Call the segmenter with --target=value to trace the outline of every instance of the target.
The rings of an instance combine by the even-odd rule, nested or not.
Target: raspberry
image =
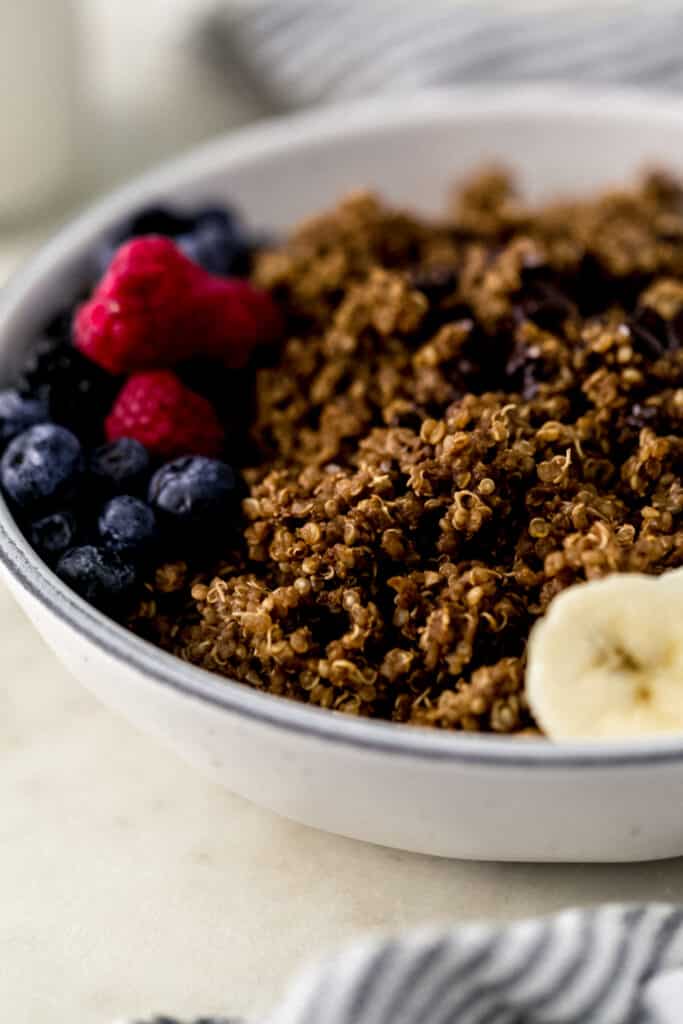
[[[110,442],[125,436],[140,442],[152,453],[169,458],[184,454],[218,455],[224,446],[224,431],[212,406],[206,399],[185,387],[175,373],[168,369],[138,373],[131,376],[120,392],[105,423],[106,436]]]
[[[246,364],[253,346],[274,340],[281,326],[278,310],[268,294],[253,287],[248,281],[211,275],[188,259],[170,239],[158,236],[148,236],[135,239],[121,246],[90,300],[79,307],[74,324],[74,341],[77,348],[97,364],[113,373],[169,367],[196,354],[220,359],[226,366],[237,367]]]

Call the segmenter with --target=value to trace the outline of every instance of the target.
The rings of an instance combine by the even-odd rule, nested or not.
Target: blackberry
[[[61,337],[44,337],[37,341],[29,352],[16,382],[17,390],[23,395],[46,403],[50,418],[55,422],[69,428],[82,439],[92,443],[101,437],[103,420],[120,387],[120,379],[109,374],[97,366],[76,350],[69,341]]]

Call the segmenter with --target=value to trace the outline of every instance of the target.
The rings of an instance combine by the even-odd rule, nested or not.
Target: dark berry
[[[238,219],[231,211],[218,208],[208,208],[199,212],[191,229],[176,237],[176,242],[186,256],[212,274],[225,276],[242,274],[247,272],[252,243]]]
[[[124,237],[128,238],[152,234],[158,234],[173,237],[179,235],[190,227],[193,221],[192,216],[162,205],[152,205],[138,211],[124,229]]]
[[[411,287],[423,292],[430,302],[437,302],[454,292],[457,286],[458,277],[456,269],[452,266],[445,264],[439,264],[428,266],[418,266],[408,271],[408,280]]]
[[[649,307],[642,307],[632,316],[629,322],[630,332],[636,348],[647,358],[656,360],[664,354],[668,346],[667,323],[655,310]]]
[[[130,590],[135,582],[136,576],[132,566],[119,558],[118,554],[90,545],[70,549],[61,557],[57,566],[57,574],[80,595],[96,607],[103,608],[109,607]]]
[[[156,534],[156,518],[153,510],[145,503],[138,498],[128,495],[113,497],[105,506],[99,518],[98,525],[99,534],[105,546],[121,555],[138,556],[152,549]]]
[[[107,269],[118,247],[130,239],[147,235],[160,235],[172,238],[188,257],[211,273],[224,276],[232,275],[239,276],[248,273],[251,253],[264,242],[250,235],[234,212],[222,207],[207,207],[194,214],[185,213],[162,206],[154,206],[142,210],[112,233],[101,243],[96,256],[96,270],[101,275]]]
[[[149,490],[149,500],[166,524],[192,531],[221,526],[228,523],[234,513],[238,498],[236,477],[232,468],[224,462],[201,456],[185,456],[174,460],[161,467],[152,478]]]
[[[561,332],[564,325],[568,318],[576,315],[577,309],[570,297],[554,284],[546,281],[539,281],[529,288],[521,298],[518,307],[522,317],[531,320],[538,326],[548,331]]]
[[[43,399],[26,397],[20,394],[16,389],[0,390],[0,450],[19,433],[31,426],[49,420],[49,413],[47,404]]]
[[[161,235],[174,238],[192,229],[194,218],[160,205],[143,208],[131,218],[121,224],[102,241],[96,253],[96,270],[100,276],[106,271],[118,247],[129,239],[146,235]]]
[[[680,348],[683,340],[683,310],[671,319],[667,320],[651,307],[643,306],[635,311],[629,322],[632,337],[637,348],[648,358],[655,360],[661,357],[668,351],[674,351]]]
[[[228,369],[215,360],[197,358],[177,366],[176,372],[184,384],[191,390],[208,399],[226,428],[226,432],[233,442],[233,447],[239,451],[240,456],[248,457],[246,449],[246,428],[253,418],[254,392],[255,377],[252,366]]]
[[[144,446],[132,438],[123,437],[99,447],[91,454],[89,465],[90,472],[99,492],[108,495],[137,493],[145,486],[150,465],[150,457]]]
[[[51,424],[41,424],[30,428],[13,439],[5,450],[0,465],[0,480],[7,495],[22,508],[45,506],[51,502],[67,496],[73,489],[82,470],[81,445],[73,433],[63,427]]]
[[[46,337],[64,342],[70,342],[74,306],[63,308],[53,315],[44,328],[43,332]]]
[[[101,437],[104,411],[110,407],[120,386],[120,380],[97,366],[75,349],[71,343],[61,338],[46,337],[39,340],[29,352],[17,381],[17,388],[23,394],[40,399],[47,403],[50,419],[71,429],[83,439],[91,443]]]
[[[67,512],[56,512],[33,522],[30,527],[29,537],[34,548],[49,562],[58,558],[68,549],[74,545],[77,531],[77,525],[73,516]]]
[[[667,323],[668,346],[670,350],[674,351],[683,347],[683,308]]]

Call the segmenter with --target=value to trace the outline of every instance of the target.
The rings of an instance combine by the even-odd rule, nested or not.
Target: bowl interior
[[[644,98],[621,93],[574,93],[559,89],[500,89],[421,94],[413,97],[368,102],[259,125],[207,146],[137,181],[97,205],[59,233],[7,287],[0,300],[0,381],[8,379],[22,349],[56,311],[73,300],[91,277],[92,255],[100,237],[133,210],[151,201],[168,201],[185,207],[212,199],[235,204],[256,227],[282,229],[334,202],[342,193],[357,187],[374,187],[390,200],[433,214],[444,208],[453,181],[484,161],[501,160],[517,172],[523,192],[533,197],[581,191],[624,181],[644,165],[662,164],[675,171],[683,171],[683,106],[673,100]],[[7,509],[0,499],[0,519],[28,565],[39,561],[10,523]],[[62,584],[43,569],[56,601],[64,600]],[[412,730],[408,745],[435,743],[420,730]],[[204,681],[198,689],[226,687],[203,673]],[[350,729],[382,728],[382,723],[348,723]],[[309,709],[295,708],[290,715],[304,715]],[[248,703],[265,695],[244,694]],[[199,671],[179,665],[184,673]]]

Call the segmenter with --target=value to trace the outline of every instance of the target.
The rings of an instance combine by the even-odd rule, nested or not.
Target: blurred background
[[[231,81],[230,61],[217,64],[208,54],[209,16],[224,8],[203,0],[0,0],[0,281],[56,225],[89,200],[146,167],[201,140],[245,122],[264,112],[264,104],[238,80]]]
[[[96,195],[149,166],[204,139],[266,114],[391,89],[458,82],[554,79],[618,82],[678,90],[683,84],[679,43],[683,26],[683,3],[666,0],[505,0],[329,0],[0,0],[0,280],[57,223]]]

